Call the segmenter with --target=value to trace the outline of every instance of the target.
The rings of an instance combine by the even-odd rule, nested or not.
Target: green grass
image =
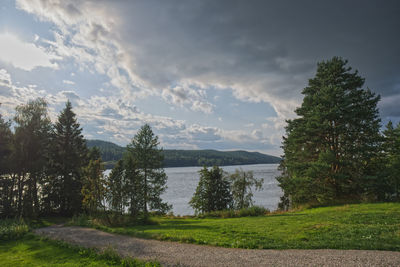
[[[359,204],[308,209],[301,211],[278,214],[270,214],[265,216],[233,218],[177,218],[157,217],[153,218],[157,223],[150,225],[141,225],[121,227],[108,227],[100,225],[93,225],[99,229],[110,232],[147,238],[229,247],[275,249],[348,249],[387,250],[400,251],[400,203],[379,203],[377,204]]]
[[[0,266],[87,266],[159,266],[159,263],[146,263],[141,261],[130,259],[121,259],[114,250],[108,249],[102,253],[98,253],[94,250],[77,247],[60,242],[41,238],[30,233],[17,240],[0,241]]]

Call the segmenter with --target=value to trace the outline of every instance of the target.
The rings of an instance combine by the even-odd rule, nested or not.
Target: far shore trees
[[[316,75],[303,90],[304,99],[302,105],[296,111],[298,118],[287,121],[286,134],[283,141],[284,156],[280,166],[283,173],[278,179],[280,186],[283,190],[286,198],[290,199],[291,204],[295,206],[307,203],[326,204],[337,202],[345,202],[361,200],[365,195],[365,187],[367,179],[377,179],[378,175],[374,166],[374,161],[379,155],[381,147],[380,122],[377,104],[380,98],[368,89],[363,89],[364,79],[358,75],[357,71],[353,72],[347,65],[347,60],[334,56],[331,60],[323,61],[318,64]]]

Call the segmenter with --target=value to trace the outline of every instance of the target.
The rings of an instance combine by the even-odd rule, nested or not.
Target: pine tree
[[[75,113],[73,112],[71,103],[68,100],[64,110],[62,110],[55,125],[55,131],[52,146],[52,164],[54,176],[51,182],[52,186],[52,191],[51,198],[54,203],[54,208],[58,210],[61,215],[71,215],[80,212],[82,207],[82,183],[83,167],[87,165],[87,150],[85,141],[81,133],[82,129],[77,121]]]
[[[205,213],[215,211],[225,210],[231,208],[233,200],[230,190],[230,184],[224,173],[222,169],[216,166],[215,166],[209,170],[205,167],[199,171],[200,177],[198,185],[194,194],[192,198],[189,203],[190,205],[196,212]]]
[[[347,60],[337,57],[331,59],[318,64],[316,76],[312,79],[302,93],[304,97],[302,105],[296,111],[298,118],[287,121],[286,134],[283,143],[284,156],[281,164],[282,176],[278,178],[281,188],[294,205],[311,202],[316,203],[329,203],[337,199],[360,199],[364,192],[363,182],[366,176],[376,176],[370,167],[372,161],[380,151],[380,138],[379,134],[380,122],[378,115],[377,104],[380,98],[368,89],[362,89],[365,80],[359,76],[357,71],[351,73],[351,68],[346,66]]]
[[[253,195],[252,188],[256,190],[261,190],[263,181],[263,179],[254,178],[254,173],[251,171],[246,172],[240,169],[240,170],[236,169],[234,173],[229,176],[230,180],[231,188],[232,195],[234,203],[234,208],[238,210],[240,209],[247,208],[253,205],[252,199]]]
[[[139,181],[135,181],[133,186],[139,185],[141,188],[140,192],[142,201],[143,201],[142,206],[140,210],[147,214],[149,209],[154,211],[167,212],[172,207],[161,200],[161,194],[167,189],[166,185],[167,177],[162,166],[163,158],[162,149],[157,148],[159,144],[157,135],[156,137],[148,124],[144,124],[134,137],[127,150],[130,155],[127,157],[134,161],[132,162],[128,161],[128,164],[132,164],[136,166],[128,169],[136,169],[139,171],[138,176],[140,180]]]

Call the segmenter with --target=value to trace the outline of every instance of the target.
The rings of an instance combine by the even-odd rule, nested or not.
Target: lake
[[[167,184],[168,188],[162,196],[162,199],[173,206],[172,212],[176,215],[193,215],[194,211],[188,204],[196,189],[199,179],[199,175],[198,171],[203,167],[175,167],[173,168],[164,168],[165,172],[168,177]],[[225,166],[221,167],[228,173],[233,173],[236,169],[241,168],[245,171],[253,171],[256,178],[264,178],[263,189],[260,191],[253,192],[254,196],[253,198],[255,205],[262,206],[272,211],[276,209],[282,193],[275,178],[281,173],[277,169],[279,164],[258,164],[254,165],[247,165]],[[110,170],[106,170],[105,174],[108,174]]]

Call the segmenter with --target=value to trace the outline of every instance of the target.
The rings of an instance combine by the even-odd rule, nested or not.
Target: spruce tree
[[[296,110],[297,118],[287,121],[286,134],[283,143],[284,156],[280,166],[282,173],[278,180],[286,198],[290,198],[292,204],[296,205],[306,203],[330,203],[338,199],[344,201],[351,199],[360,199],[365,191],[363,185],[366,176],[376,176],[376,173],[371,173],[370,164],[380,151],[380,137],[379,133],[380,121],[378,114],[377,104],[380,98],[368,89],[363,89],[364,79],[360,77],[357,71],[353,72],[347,65],[347,61],[339,57],[333,57],[332,59],[318,64],[316,75],[303,90],[304,99],[302,105]]]
[[[87,165],[87,150],[85,141],[81,133],[82,129],[77,121],[75,113],[73,112],[71,103],[68,100],[65,107],[61,112],[55,125],[55,129],[52,146],[52,164],[54,175],[51,182],[52,186],[52,194],[51,198],[54,203],[54,208],[58,210],[61,215],[72,215],[81,211],[82,207],[82,193],[81,195],[82,185],[83,167]]]

